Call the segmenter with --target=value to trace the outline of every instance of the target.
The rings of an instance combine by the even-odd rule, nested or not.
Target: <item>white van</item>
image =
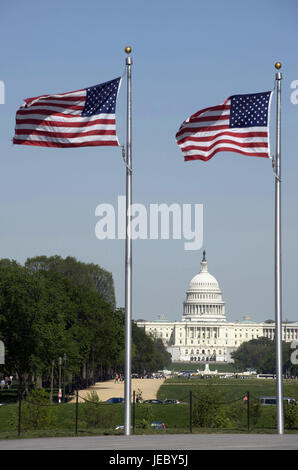
[[[276,405],[276,397],[260,397],[261,406],[262,405],[264,406],[269,405]],[[295,399],[293,398],[288,397],[284,397],[283,400],[285,404],[295,404],[297,403]]]

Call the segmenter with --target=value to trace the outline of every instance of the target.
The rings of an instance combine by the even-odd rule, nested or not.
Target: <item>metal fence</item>
[[[37,434],[41,430],[41,435],[46,431],[55,435],[59,435],[59,431],[69,435],[96,434],[104,433],[108,434],[123,433],[124,409],[123,403],[115,404],[97,401],[81,395],[77,389],[72,397],[72,403],[56,403],[32,398],[28,400],[19,394],[17,411],[17,433],[19,437],[26,435],[28,430]],[[175,431],[180,432],[200,432],[200,428],[209,426],[202,426],[198,420],[202,414],[200,406],[200,395],[191,391],[178,404],[160,405],[141,403],[136,399],[136,392],[133,392],[132,407],[132,433],[142,433]],[[238,431],[251,431],[251,403],[252,395],[247,391],[246,394],[233,399],[211,404],[211,415],[215,407],[218,411],[222,406],[226,409],[238,402],[240,412],[247,417]],[[223,431],[225,428],[225,420],[219,426]]]

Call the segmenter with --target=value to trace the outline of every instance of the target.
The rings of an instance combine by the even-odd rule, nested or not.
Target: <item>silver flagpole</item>
[[[124,432],[126,436],[129,436],[131,432],[131,371],[132,319],[132,251],[131,228],[131,223],[132,184],[132,174],[131,141],[132,127],[131,104],[131,70],[132,60],[130,56],[131,48],[126,46],[125,51],[128,55],[126,58],[127,78],[127,132],[126,155],[126,239],[125,262],[125,389],[124,394],[125,404],[124,427]]]
[[[278,70],[275,75],[277,91],[276,112],[276,152],[274,164],[275,174],[275,331],[276,353],[276,385],[277,407],[277,427],[278,434],[284,434],[283,392],[282,361],[282,296],[281,273],[281,85],[282,75],[279,71],[281,65],[278,61],[274,66]]]

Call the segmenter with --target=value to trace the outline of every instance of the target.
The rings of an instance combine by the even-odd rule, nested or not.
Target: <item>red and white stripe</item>
[[[50,95],[44,95],[34,98],[26,99],[24,104],[19,109],[16,114],[16,120],[15,133],[13,141],[14,144],[31,145],[53,147],[64,147],[101,146],[118,146],[119,144],[116,132],[116,127],[115,114],[100,114],[84,117],[81,115],[84,108],[87,94],[86,88],[74,92]]]
[[[184,121],[176,135],[176,140],[184,155],[184,161],[195,160],[200,160],[207,161],[211,158],[218,152],[223,151],[236,152],[245,155],[269,158],[269,136],[268,127],[230,128],[230,109],[231,101],[229,97],[222,105],[206,108],[196,113]]]

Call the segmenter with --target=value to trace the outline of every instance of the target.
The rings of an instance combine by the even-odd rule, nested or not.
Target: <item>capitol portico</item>
[[[242,321],[228,322],[226,318],[225,305],[219,285],[215,277],[209,273],[205,252],[204,250],[200,271],[191,281],[186,293],[186,298],[183,304],[183,314],[180,322],[166,322],[161,316],[157,322],[137,321],[138,326],[144,328],[147,334],[161,338],[171,355],[174,362],[180,361],[185,362],[208,362],[212,361],[221,362],[232,362],[231,353],[237,349],[243,342],[262,337],[274,339],[275,331],[275,324],[266,322],[260,323],[252,322],[249,316],[243,317]],[[298,322],[283,323],[282,336],[283,341],[289,341],[298,340]]]

